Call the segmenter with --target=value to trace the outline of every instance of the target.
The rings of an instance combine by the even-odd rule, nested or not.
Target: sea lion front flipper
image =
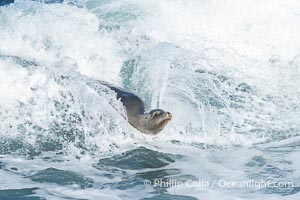
[[[117,99],[121,99],[120,100],[126,109],[127,113],[130,114],[134,115],[143,114],[146,112],[147,106],[138,96],[132,93],[126,91],[119,87],[114,86],[104,81],[96,80],[85,77],[84,76],[85,81],[89,87],[90,87],[99,93],[100,91],[98,90],[102,90],[104,85],[105,86],[108,87],[110,90],[114,91],[117,95]]]

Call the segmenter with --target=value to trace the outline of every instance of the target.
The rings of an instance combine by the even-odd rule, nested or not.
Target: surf
[[[4,199],[11,195],[17,198],[38,198],[135,199],[159,198],[188,199],[227,199],[272,198],[277,199],[298,199],[299,193],[298,187],[264,188],[249,188],[175,187],[176,183],[190,181],[212,181],[222,179],[228,182],[241,181],[248,179],[259,180],[268,178],[273,182],[291,181],[297,185],[299,163],[296,158],[299,151],[300,112],[299,107],[299,46],[298,1],[283,2],[279,1],[201,1],[138,1],[126,0],[101,1],[91,0],[35,1],[14,0],[16,2],[0,6],[0,173],[3,179],[0,183],[0,197]],[[126,111],[114,92],[92,80],[101,80],[123,88],[138,95],[152,108],[162,108],[172,112],[172,120],[164,130],[156,136],[145,135],[131,127],[126,118]],[[166,187],[153,187],[155,179],[169,179],[172,184]],[[150,181],[150,185],[145,185],[144,181]]]

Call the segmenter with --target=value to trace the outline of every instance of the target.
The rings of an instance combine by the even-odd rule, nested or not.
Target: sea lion
[[[172,114],[163,110],[159,109],[154,109],[147,113],[147,105],[136,95],[132,93],[127,92],[123,89],[119,87],[114,86],[104,81],[96,80],[83,76],[89,86],[95,90],[99,90],[99,84],[108,88],[116,93],[116,97],[120,100],[126,109],[127,117],[129,123],[138,130],[143,133],[150,134],[156,134],[163,130],[164,128],[172,118]]]
[[[128,120],[130,124],[141,132],[143,133],[150,134],[156,134],[163,130],[164,128],[172,118],[172,114],[161,109],[154,109],[149,112],[147,112],[146,108],[147,108],[146,104],[136,95],[132,93],[128,92],[127,92],[123,89],[118,87],[112,86],[109,84],[104,84],[112,90],[117,94],[117,98],[120,99],[126,109],[127,113]]]

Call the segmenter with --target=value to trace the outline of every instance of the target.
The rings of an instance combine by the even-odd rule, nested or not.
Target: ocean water
[[[81,199],[96,200],[100,199],[195,200],[240,200],[255,199],[278,200],[299,200],[300,193],[300,2],[296,0],[243,0],[84,0],[35,0],[2,1],[0,12],[0,200]],[[113,92],[100,84],[96,80],[106,81],[139,95],[150,107],[168,110],[173,114],[173,119],[163,131],[155,136],[142,134],[128,124],[124,108]]]

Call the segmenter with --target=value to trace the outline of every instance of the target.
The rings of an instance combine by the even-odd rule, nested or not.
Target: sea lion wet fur
[[[154,109],[148,112],[147,111],[147,107],[145,103],[136,95],[132,93],[128,92],[123,89],[119,87],[113,86],[111,84],[101,81],[96,81],[99,83],[106,86],[115,92],[117,97],[122,103],[126,109],[128,121],[131,125],[141,132],[148,134],[156,134],[163,130],[164,128],[172,118],[172,114],[161,109]]]

